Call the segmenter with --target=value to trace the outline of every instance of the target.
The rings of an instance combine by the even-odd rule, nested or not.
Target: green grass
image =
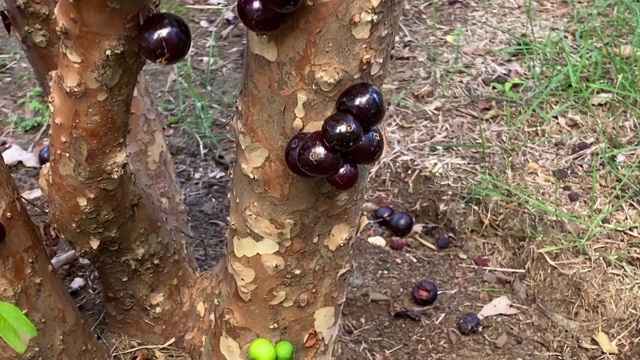
[[[517,79],[517,84],[494,85],[493,99],[502,104],[506,112],[507,141],[501,144],[491,143],[482,136],[479,146],[483,152],[499,149],[505,164],[505,169],[478,172],[479,184],[469,193],[469,199],[495,199],[506,207],[516,206],[524,216],[534,219],[535,226],[523,223],[524,237],[551,240],[553,244],[540,249],[547,252],[575,248],[583,249],[604,233],[611,231],[623,231],[640,225],[638,218],[613,226],[603,226],[602,221],[617,212],[640,195],[638,178],[640,157],[635,156],[639,149],[635,133],[626,131],[620,119],[640,119],[639,63],[640,59],[640,2],[628,0],[596,0],[592,6],[586,8],[570,3],[573,14],[565,29],[539,34],[531,29],[524,39],[509,33],[507,29],[499,29],[513,38],[513,45],[500,49],[498,53],[513,59],[531,75],[524,79]],[[591,172],[580,175],[582,184],[591,189],[588,199],[581,198],[588,204],[586,212],[574,212],[561,202],[568,195],[556,185],[554,196],[543,196],[534,187],[509,182],[505,177],[508,172],[524,172],[522,161],[518,162],[523,152],[534,147],[547,146],[558,141],[564,142],[592,137],[599,147],[591,155]],[[560,118],[578,119],[580,131],[570,136],[541,136]],[[564,234],[551,229],[557,220],[571,225]],[[478,132],[483,135],[485,123],[478,120]],[[529,14],[530,25],[535,25],[535,14]],[[625,57],[619,53],[621,49],[630,55]]]
[[[19,106],[26,106],[31,114],[30,118],[23,118],[16,114],[12,115],[7,119],[10,126],[16,128],[22,132],[26,132],[32,129],[43,126],[49,121],[50,113],[49,107],[44,101],[42,96],[43,91],[40,87],[36,87],[28,92],[21,98],[16,101]]]

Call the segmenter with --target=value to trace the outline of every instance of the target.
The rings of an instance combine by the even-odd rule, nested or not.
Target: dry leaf
[[[5,163],[9,166],[13,166],[21,162],[27,167],[31,167],[36,168],[40,167],[40,165],[36,156],[36,155],[23,149],[19,146],[14,144],[2,153],[3,158]]]
[[[21,196],[28,200],[32,200],[38,198],[42,196],[42,192],[40,188],[36,188],[36,189],[29,190],[22,193]]]
[[[501,296],[494,299],[489,304],[485,305],[478,315],[479,318],[482,319],[486,317],[498,315],[513,315],[519,313],[519,310],[511,307],[511,301],[505,296]]]
[[[73,292],[77,291],[86,285],[86,281],[83,278],[77,277],[70,283],[69,288],[69,292]]]
[[[618,349],[612,344],[611,343],[609,338],[607,334],[601,331],[599,332],[593,336],[593,338],[598,344],[604,353],[609,354],[618,354]]]
[[[613,98],[613,94],[609,93],[600,93],[591,98],[590,103],[593,105],[602,105],[606,103],[612,99]]]
[[[526,287],[522,284],[520,280],[516,277],[512,284],[512,287],[516,298],[522,302],[525,302],[527,297]]]
[[[386,247],[387,242],[386,241],[383,237],[378,236],[368,237],[367,241],[371,244],[382,247]]]
[[[633,55],[637,57],[638,55],[639,57],[640,53],[631,46],[629,45],[623,45],[619,47],[621,48],[615,49],[613,50],[614,54],[622,58],[629,58]]]
[[[494,118],[506,115],[507,114],[503,111],[497,108],[494,108],[486,113],[483,117],[484,120],[488,120]]]
[[[494,342],[496,347],[499,348],[500,348],[504,347],[507,343],[509,339],[509,337],[506,333],[502,333]]]

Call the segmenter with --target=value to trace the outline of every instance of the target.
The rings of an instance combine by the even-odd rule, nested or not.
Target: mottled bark
[[[47,96],[49,93],[49,73],[57,68],[57,61],[59,54],[59,38],[56,32],[56,23],[54,15],[54,9],[58,0],[32,0],[28,1],[20,0],[5,0],[5,5],[9,13],[11,19],[13,30],[18,38],[30,64],[32,65],[35,77]]]
[[[342,193],[333,190],[323,179],[313,180],[296,177],[287,169],[283,156],[285,144],[303,123],[305,131],[318,130],[324,118],[333,112],[338,94],[348,86],[362,80],[381,85],[385,75],[398,23],[402,2],[398,0],[356,0],[352,1],[322,1],[293,14],[289,23],[274,36],[261,38],[249,32],[243,87],[233,123],[238,141],[236,150],[237,162],[233,170],[229,239],[225,268],[229,292],[217,321],[215,359],[242,359],[251,340],[256,337],[266,337],[275,342],[282,339],[291,341],[297,349],[296,359],[334,359],[339,356],[335,346],[345,289],[346,274],[350,267],[351,246],[355,237],[369,168],[361,168],[361,179],[356,189]]]
[[[42,242],[12,179],[8,168],[0,156],[0,222],[6,230],[6,239],[0,242],[0,301],[10,302],[26,312],[27,317],[32,321],[38,330],[38,336],[31,340],[25,356],[18,356],[0,339],[0,358],[7,359],[108,359],[105,348],[96,339],[91,332],[89,327],[77,309],[73,301],[63,287],[45,252]]]
[[[136,104],[132,102],[137,76],[145,61],[137,52],[135,36],[140,24],[141,15],[149,11],[152,0],[111,1],[107,0],[78,1],[60,0],[55,11],[61,36],[58,70],[52,73],[51,102],[53,112],[51,124],[51,164],[47,179],[47,190],[52,219],[59,231],[76,249],[78,253],[92,261],[100,274],[105,298],[106,316],[110,329],[153,342],[166,340],[173,335],[173,324],[182,312],[181,296],[193,285],[195,274],[189,264],[193,263],[187,250],[184,239],[186,215],[160,125],[150,117],[156,116],[148,97],[136,96]],[[130,110],[135,114],[128,137]],[[139,87],[138,92],[146,91],[145,87]]]

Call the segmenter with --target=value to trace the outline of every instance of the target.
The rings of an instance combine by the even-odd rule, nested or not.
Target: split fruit
[[[155,13],[147,18],[142,24],[138,34],[137,40],[141,54],[149,60],[155,63],[163,65],[169,65],[174,64],[182,60],[188,53],[191,47],[191,43],[192,37],[190,29],[186,22],[180,17],[174,14],[168,13]]]
[[[423,306],[427,306],[432,304],[436,301],[437,297],[437,286],[432,282],[426,280],[422,280],[414,284],[412,291],[412,297],[414,302],[418,305]]]
[[[475,313],[469,312],[461,315],[458,320],[457,325],[459,330],[462,334],[466,335],[477,332],[480,327],[480,319]]]

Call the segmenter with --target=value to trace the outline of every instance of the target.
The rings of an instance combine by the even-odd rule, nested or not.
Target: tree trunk
[[[233,172],[226,266],[229,291],[224,309],[218,319],[216,359],[241,359],[248,343],[255,337],[291,341],[297,350],[296,359],[333,359],[338,356],[335,345],[346,286],[346,274],[350,267],[351,246],[355,238],[361,206],[364,199],[368,169],[361,167],[361,179],[356,189],[340,194],[323,180],[302,179],[291,174],[284,161],[285,144],[299,129],[299,122],[304,123],[304,131],[318,130],[323,120],[335,110],[335,100],[340,92],[357,81],[367,81],[380,86],[384,79],[398,23],[402,2],[398,0],[356,0],[352,1],[322,1],[293,14],[290,22],[273,37],[259,37],[249,32],[243,86],[233,124],[238,141],[236,149],[237,162]]]
[[[0,300],[9,302],[26,312],[27,317],[33,322],[38,331],[38,336],[30,341],[27,352],[24,357],[18,356],[4,341],[0,340],[0,358],[5,359],[98,359],[109,359],[104,348],[91,333],[90,328],[74,305],[73,301],[63,287],[45,252],[43,244],[11,177],[8,168],[0,156],[0,224],[6,231],[5,239],[0,239]]]

